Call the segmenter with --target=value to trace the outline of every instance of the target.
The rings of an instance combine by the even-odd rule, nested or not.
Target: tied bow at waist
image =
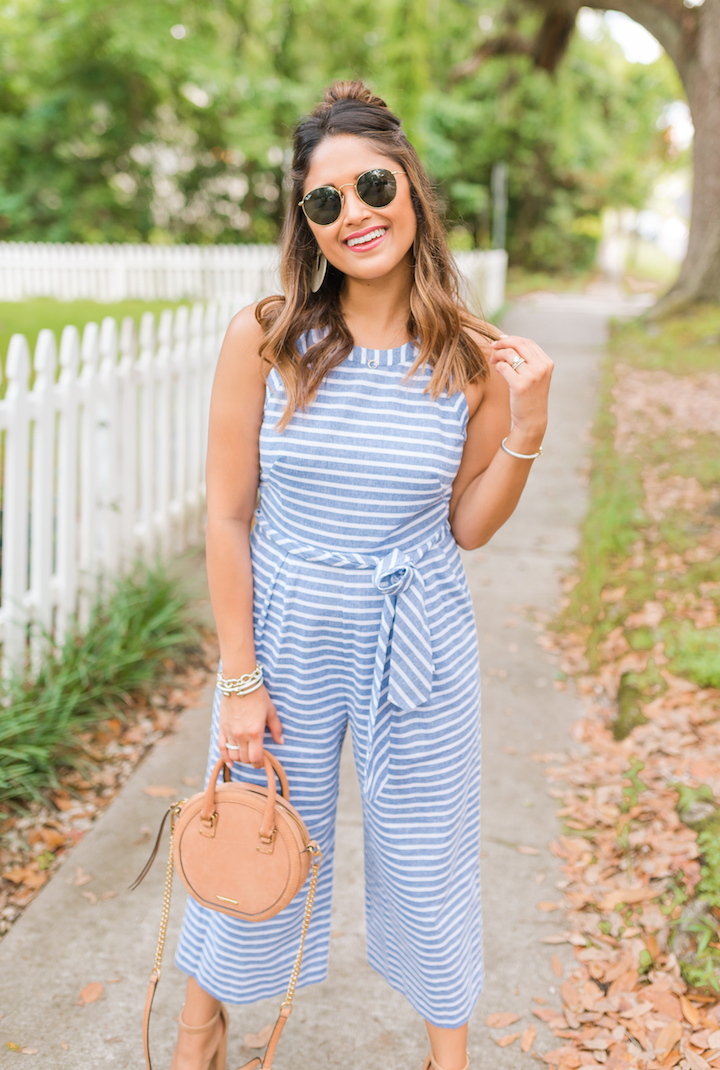
[[[389,664],[387,703],[406,713],[424,704],[430,697],[434,670],[429,627],[425,607],[425,586],[422,572],[417,567],[427,551],[439,543],[446,532],[442,526],[421,546],[409,551],[393,550],[383,556],[335,552],[300,543],[273,530],[263,519],[259,517],[256,531],[286,553],[308,561],[350,570],[373,570],[373,585],[385,596],[376,650],[368,725],[366,766],[363,781],[364,795],[372,799],[380,792],[388,777],[390,750],[391,712],[386,704],[380,715],[380,694],[385,671]],[[272,584],[267,594],[268,604],[272,591]]]

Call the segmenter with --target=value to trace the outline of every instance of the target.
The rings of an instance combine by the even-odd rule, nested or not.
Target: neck
[[[383,349],[397,346],[408,340],[406,328],[410,310],[410,295],[412,283],[412,266],[408,258],[382,278],[369,280],[346,277],[341,297],[341,306],[344,319],[356,343],[371,348]]]

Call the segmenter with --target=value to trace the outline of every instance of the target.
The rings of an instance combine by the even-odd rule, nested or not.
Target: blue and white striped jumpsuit
[[[434,399],[426,391],[429,369],[403,382],[415,356],[411,343],[385,352],[357,347],[323,383],[315,400],[279,434],[275,426],[284,408],[284,391],[275,370],[269,376],[261,435],[261,498],[252,539],[256,652],[284,729],[284,746],[265,740],[287,769],[292,800],[325,853],[300,982],[305,985],[322,981],[327,975],[339,762],[343,738],[349,724],[363,799],[368,962],[432,1024],[452,1029],[466,1022],[481,991],[483,974],[479,871],[480,692],[475,622],[459,552],[448,525],[448,503],[464,445],[468,410],[463,392]],[[246,923],[188,902],[176,959],[178,965],[217,999],[240,1005],[285,992],[296,953],[305,898],[301,893],[282,913],[263,923]],[[208,770],[216,763],[219,696],[216,692]],[[264,781],[264,773],[235,764],[234,778]]]

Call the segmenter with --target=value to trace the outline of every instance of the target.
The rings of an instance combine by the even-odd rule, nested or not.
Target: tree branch
[[[454,83],[473,74],[486,59],[501,55],[533,55],[535,51],[535,42],[516,33],[510,32],[484,42],[468,59],[457,65],[450,73],[450,82]]]
[[[583,0],[585,6],[601,11],[610,10],[620,11],[647,29],[659,42],[675,64],[684,83],[692,74],[691,67],[698,24],[697,10],[685,8],[676,0]]]

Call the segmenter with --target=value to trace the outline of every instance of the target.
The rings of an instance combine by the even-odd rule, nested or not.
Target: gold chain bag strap
[[[221,758],[214,768],[206,790],[182,802],[171,805],[164,816],[151,857],[131,888],[136,888],[148,872],[158,852],[165,820],[171,818],[170,844],[162,914],[154,966],[150,978],[145,1007],[143,1030],[146,1068],[152,1070],[149,1043],[150,1013],[160,974],[170,906],[174,869],[189,892],[203,906],[250,922],[269,919],[287,906],[302,888],[312,867],[299,947],[288,989],[264,1055],[253,1059],[240,1070],[270,1070],[280,1034],[292,1010],[292,1003],[301,967],[304,945],[313,909],[322,854],[296,809],[290,804],[287,776],[280,762],[267,751],[262,752],[268,787],[230,780],[230,771]],[[276,773],[281,787],[278,795],[275,780]],[[222,770],[224,783],[216,783]]]

